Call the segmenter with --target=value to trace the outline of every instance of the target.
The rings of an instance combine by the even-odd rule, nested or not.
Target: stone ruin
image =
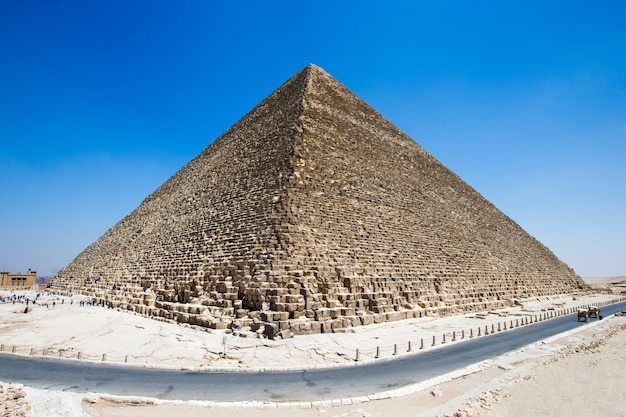
[[[338,331],[349,327],[424,316],[458,314],[511,305],[518,298],[570,293],[589,289],[579,276],[545,247],[381,115],[320,68],[309,64],[276,90],[155,191],[132,212],[82,252],[52,279],[52,289],[91,296],[108,306],[135,311],[142,314],[215,329],[231,329],[242,336],[254,332],[272,338],[301,334]]]

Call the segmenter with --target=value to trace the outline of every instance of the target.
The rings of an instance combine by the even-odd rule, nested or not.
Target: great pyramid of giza
[[[93,296],[104,304],[162,318],[214,328],[259,332],[271,337],[314,332],[328,332],[347,327],[432,314],[455,314],[509,305],[514,299],[576,292],[589,288],[571,268],[391,123],[319,67],[308,65],[288,80],[155,191],[132,212],[81,253],[55,276],[51,284],[54,289]]]

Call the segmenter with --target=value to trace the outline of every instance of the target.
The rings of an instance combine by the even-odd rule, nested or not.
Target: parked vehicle
[[[590,308],[589,309],[588,316],[590,317],[594,314],[596,318],[601,319],[599,307],[592,305],[588,307]]]

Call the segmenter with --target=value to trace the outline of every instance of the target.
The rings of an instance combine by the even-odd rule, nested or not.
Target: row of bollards
[[[51,353],[48,348],[44,348],[41,353],[41,356],[51,356]],[[36,356],[37,350],[33,347],[30,348],[29,356]],[[84,358],[83,353],[78,351],[76,358],[80,360]],[[107,355],[102,353],[101,359],[102,363],[107,361]],[[13,345],[11,349],[11,353],[17,353],[17,346]],[[0,346],[0,352],[6,351],[6,347],[3,343]],[[63,352],[59,350],[58,357],[63,359]],[[128,364],[128,355],[126,355],[124,362]],[[70,357],[65,357],[68,358]]]
[[[552,310],[537,314],[509,320],[490,325],[480,326],[476,327],[476,333],[474,333],[474,328],[469,329],[469,338],[479,337],[516,328],[569,314],[574,313],[580,308],[589,308],[589,304],[578,307],[574,307],[558,310]],[[602,306],[623,301],[623,299],[620,299],[608,302],[600,302],[594,305],[601,307]],[[459,340],[458,331],[452,331],[451,336],[451,341],[455,342]],[[382,357],[380,346],[377,346],[374,358],[378,359]],[[406,352],[410,353],[413,352],[413,344],[409,340]],[[356,349],[355,361],[361,361],[361,351]],[[424,338],[420,339],[419,350],[425,349],[425,343]],[[437,346],[437,337],[433,334],[432,339],[431,347]],[[398,355],[398,344],[393,344],[393,356]],[[460,330],[460,340],[466,339],[466,334],[465,330]],[[446,344],[448,340],[445,332],[441,340],[441,344]]]

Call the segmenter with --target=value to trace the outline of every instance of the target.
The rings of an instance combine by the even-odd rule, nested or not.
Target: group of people
[[[16,294],[12,291],[11,290],[11,294],[7,296],[0,294],[0,302],[5,303],[11,302],[14,304],[17,302],[23,302],[28,298],[23,294]]]
[[[27,294],[16,292],[12,289],[9,294],[4,293],[0,293],[0,303],[10,303],[14,304],[19,303],[25,305],[24,313],[28,313],[34,305],[43,306],[49,309],[50,307],[55,308],[57,304],[65,304],[65,298],[55,293],[50,293],[46,291],[39,291],[35,293],[33,299],[32,294]],[[94,299],[82,299],[78,302],[81,307],[86,306],[93,306],[97,305],[97,301]],[[75,302],[71,297],[69,301],[70,306]],[[54,297],[50,303],[50,296]]]
[[[96,304],[96,300],[94,299],[91,299],[87,300],[81,300],[80,299],[79,304],[81,307],[86,306],[95,306]]]
[[[38,300],[44,295],[48,295],[45,293],[37,292],[33,299],[29,298],[26,294],[17,294],[12,290],[10,295],[6,296],[7,295],[0,295],[0,302],[5,303],[23,303],[27,305],[33,304],[37,304]]]

